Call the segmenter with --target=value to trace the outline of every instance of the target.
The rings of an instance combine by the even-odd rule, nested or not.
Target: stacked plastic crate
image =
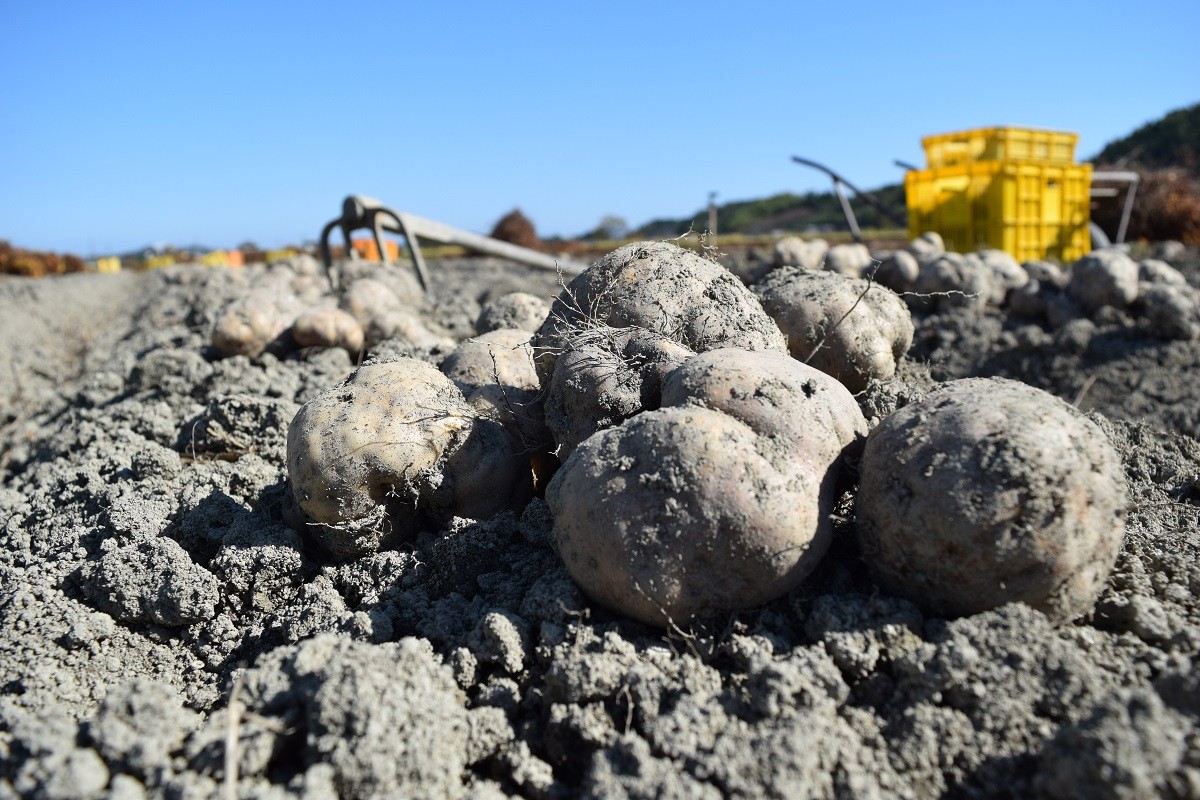
[[[1092,167],[1074,162],[1078,134],[1008,127],[994,127],[926,137],[922,140],[929,168],[907,172],[905,181],[910,235],[914,237],[928,230],[941,234],[949,249],[965,252],[984,247],[1002,249],[1021,261],[1050,258],[1070,263],[1090,251],[1089,218],[1089,194]]]

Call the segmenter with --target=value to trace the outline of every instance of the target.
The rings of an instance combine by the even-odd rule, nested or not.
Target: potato
[[[1052,262],[1040,260],[1025,261],[1021,265],[1032,282],[1036,281],[1048,287],[1063,289],[1067,282],[1067,276],[1059,265]]]
[[[884,286],[898,293],[904,293],[911,289],[919,273],[919,264],[915,256],[905,250],[898,250],[883,256],[875,273],[875,280]]]
[[[913,288],[913,292],[927,297],[914,298],[914,305],[922,309],[932,308],[939,310],[960,307],[981,311],[997,292],[995,274],[976,257],[951,252],[943,254],[923,263]]]
[[[1092,314],[1107,305],[1120,310],[1127,308],[1138,297],[1138,266],[1128,255],[1116,249],[1103,249],[1094,251],[1075,262],[1071,268],[1067,291],[1081,306],[1086,314]]]
[[[550,315],[534,337],[535,361],[543,387],[548,385],[558,354],[565,350],[570,338],[580,332],[600,325],[616,328],[640,327],[663,335],[697,352],[723,347],[784,352],[784,338],[750,291],[739,280],[720,265],[675,245],[659,242],[643,242],[626,245],[605,256],[571,281],[553,304]]]
[[[494,383],[525,390],[537,391],[539,387],[538,377],[533,363],[533,353],[529,342],[532,334],[526,331],[511,329],[498,329],[460,343],[442,363],[441,370],[465,391]]]
[[[871,267],[874,261],[867,247],[860,243],[849,243],[832,246],[825,255],[823,269],[850,277],[862,277],[867,269]]]
[[[389,339],[397,339],[410,343],[418,348],[431,350],[438,348],[453,346],[453,341],[448,337],[433,331],[416,315],[402,308],[390,308],[382,311],[371,318],[365,329],[367,343],[370,347]]]
[[[443,362],[440,369],[465,393],[468,402],[481,417],[496,420],[520,440],[526,449],[542,449],[549,446],[552,438],[544,423],[538,378],[534,366],[529,332],[511,329],[498,329],[459,344]]]
[[[789,266],[797,266],[812,269],[819,269],[829,249],[828,243],[822,239],[817,239],[806,241],[796,236],[788,236],[776,242],[773,248],[772,259],[774,266],[778,267]]]
[[[977,256],[985,266],[993,272],[993,289],[991,300],[995,305],[1002,305],[1009,292],[1022,287],[1028,283],[1030,279],[1028,274],[1015,258],[1006,252],[995,249],[983,249],[978,252]]]
[[[922,265],[929,263],[935,260],[946,252],[945,244],[941,235],[935,232],[925,232],[909,243],[908,249]]]
[[[246,296],[227,305],[215,322],[211,337],[213,347],[223,356],[242,355],[253,357],[259,355],[287,331],[302,309],[299,300],[292,294],[264,288],[252,291]]]
[[[785,438],[791,441],[796,459],[807,459],[821,473],[835,476],[835,467],[847,447],[860,442],[867,432],[865,419],[856,400],[843,385],[831,376],[783,354],[727,349],[718,349],[691,357],[663,378],[661,406],[700,405],[732,416],[763,436]]]
[[[475,328],[480,335],[498,329],[514,329],[532,332],[536,332],[549,315],[550,307],[548,302],[533,295],[521,292],[507,294],[490,301],[483,307],[475,324]]]
[[[825,553],[831,535],[819,503],[821,479],[807,462],[794,460],[789,440],[765,437],[726,414],[704,408],[678,407],[646,412],[586,439],[556,474],[547,488],[546,500],[554,516],[554,536],[559,551],[573,579],[594,600],[618,612],[656,626],[681,625],[701,612],[749,607],[775,598],[796,587]]]
[[[591,597],[614,610],[654,625],[679,624],[702,612],[750,607],[780,596],[798,585],[825,553],[831,534],[830,518],[843,453],[865,435],[866,424],[851,394],[833,379],[782,354],[721,348],[690,358],[663,378],[662,410],[648,411],[583,441],[549,485],[546,498],[555,517],[555,537],[570,574]]]
[[[659,408],[662,377],[694,354],[689,349],[662,335],[641,329],[597,327],[571,338],[566,350],[559,355],[545,393],[545,422],[557,447],[556,453],[561,459],[569,456],[578,444],[599,430],[616,424],[644,410]]]
[[[360,367],[344,383],[319,395],[300,409],[287,432],[288,470],[296,503],[313,520],[304,530],[339,558],[352,557],[385,546],[416,527],[421,513],[443,522],[456,515],[483,518],[517,504],[527,495],[529,483],[528,461],[519,457],[520,447],[497,423],[478,419],[455,384],[430,365],[410,358]]]
[[[1187,281],[1183,274],[1163,260],[1153,259],[1146,259],[1138,263],[1138,272],[1139,282],[1145,284],[1163,284],[1182,287],[1188,285]]]
[[[1143,291],[1141,300],[1143,311],[1151,333],[1158,338],[1172,340],[1194,340],[1200,332],[1200,316],[1198,312],[1195,293],[1186,285],[1181,286],[1164,283],[1146,285]]]
[[[1058,620],[1068,620],[1086,611],[1098,596],[1123,540],[1126,488],[1120,459],[1099,428],[1071,406],[1045,392],[1014,381],[995,378],[953,381],[885,419],[868,437],[860,464],[861,481],[857,499],[857,535],[863,556],[878,583],[888,591],[917,602],[932,613],[954,616],[980,612],[1009,602],[1022,601]]]
[[[781,268],[754,287],[765,309],[786,334],[788,349],[793,357],[837,378],[852,392],[862,391],[871,380],[890,378],[912,342],[914,329],[909,309],[897,295],[884,287],[834,273]]]
[[[364,346],[364,332],[358,321],[350,314],[340,309],[329,307],[310,308],[298,316],[292,326],[292,335],[295,343],[301,347],[340,347],[355,355],[361,352]]]

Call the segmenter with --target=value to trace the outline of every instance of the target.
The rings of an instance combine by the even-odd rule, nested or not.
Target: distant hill
[[[725,233],[761,234],[776,231],[797,232],[846,229],[847,225],[838,200],[832,192],[810,193],[801,195],[785,193],[765,198],[731,202],[718,206],[718,232]],[[636,230],[634,235],[650,239],[677,236],[690,230],[703,231],[707,226],[707,209],[702,209],[689,216],[676,219],[654,219]],[[895,184],[870,191],[883,206],[901,219],[905,217],[903,185]],[[849,194],[861,229],[896,227],[873,208]]]
[[[1160,119],[1142,126],[1129,135],[1106,145],[1091,161],[1099,165],[1155,170],[1171,168],[1183,168],[1195,178],[1200,178],[1200,103],[1173,111]]]

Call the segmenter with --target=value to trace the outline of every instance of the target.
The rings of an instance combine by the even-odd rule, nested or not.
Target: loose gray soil
[[[287,525],[286,427],[301,403],[342,380],[355,365],[341,349],[218,359],[208,346],[210,328],[223,305],[246,291],[248,273],[177,267],[163,272],[0,282],[0,798],[567,797],[667,798],[1200,797],[1200,443],[1200,343],[1154,341],[1131,320],[1076,321],[1054,332],[990,311],[955,310],[918,318],[916,343],[897,380],[871,386],[859,399],[871,424],[948,377],[1003,375],[1041,386],[1088,410],[1121,455],[1129,489],[1128,529],[1117,565],[1092,613],[1061,627],[1019,603],[953,620],[934,618],[874,587],[855,549],[852,490],[838,507],[832,551],[798,590],[766,606],[668,633],[620,618],[589,602],[573,584],[552,546],[550,510],[537,499],[522,512],[425,531],[397,547],[339,564]],[[498,261],[462,259],[433,265],[435,298],[426,320],[460,340],[469,337],[481,303],[515,290],[550,298],[557,278]],[[387,342],[375,349],[440,361],[449,353]]]

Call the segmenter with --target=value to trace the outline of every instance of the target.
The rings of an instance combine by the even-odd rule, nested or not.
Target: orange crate
[[[1070,263],[1090,251],[1089,217],[1089,191],[1092,167],[1087,164],[1056,165],[1030,162],[980,161],[906,173],[906,199],[909,217],[909,234],[913,238],[928,230],[942,235],[948,249],[966,252],[985,247],[1005,250],[1020,261],[1051,258]]]

